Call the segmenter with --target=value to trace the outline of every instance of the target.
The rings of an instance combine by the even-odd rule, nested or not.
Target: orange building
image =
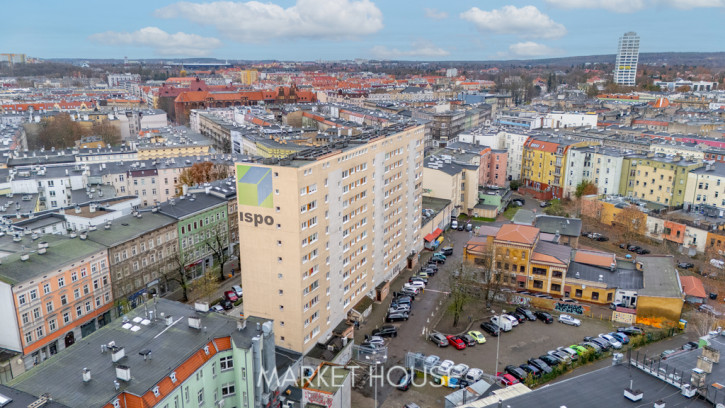
[[[29,236],[19,236],[18,247],[22,250],[3,259],[0,268],[0,319],[3,323],[3,328],[0,332],[0,347],[22,353],[24,367],[12,367],[15,373],[30,368],[83,338],[111,321],[112,291],[106,247],[87,240],[82,233],[77,239],[53,235],[42,236],[43,241],[34,240]]]

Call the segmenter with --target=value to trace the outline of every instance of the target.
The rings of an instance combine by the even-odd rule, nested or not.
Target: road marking
[[[440,293],[449,294],[450,292],[443,291],[431,289],[426,289],[426,292],[433,292]]]

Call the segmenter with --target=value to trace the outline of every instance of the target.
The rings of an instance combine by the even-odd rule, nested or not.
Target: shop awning
[[[438,228],[431,233],[425,236],[424,239],[427,242],[431,242],[436,239],[441,235],[443,231],[439,228]]]

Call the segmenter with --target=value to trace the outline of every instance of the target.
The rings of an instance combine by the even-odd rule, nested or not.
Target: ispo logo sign
[[[238,184],[237,189],[238,205],[266,208],[272,208],[274,204],[272,192],[273,187],[272,180],[272,170],[269,168],[244,165],[237,165],[236,168]]]
[[[254,223],[255,227],[263,223],[267,225],[273,225],[274,221],[273,217],[269,216],[263,216],[262,214],[258,214],[246,213],[240,212],[240,221],[250,223]]]

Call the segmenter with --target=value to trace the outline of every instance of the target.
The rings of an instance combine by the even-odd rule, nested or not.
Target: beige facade
[[[245,299],[245,314],[260,316],[274,320],[277,345],[306,353],[318,342],[328,339],[335,326],[345,319],[352,308],[366,296],[374,294],[375,287],[395,276],[406,266],[409,253],[423,249],[420,227],[424,126],[414,126],[398,132],[341,147],[326,153],[322,149],[308,160],[277,161],[273,164],[238,163],[236,176],[239,205],[240,262]]]
[[[471,165],[463,166],[448,164],[444,164],[445,168],[433,168],[426,165],[423,169],[423,188],[426,195],[437,198],[446,199],[451,201],[454,214],[464,213],[471,214],[474,208],[478,203],[478,167]],[[455,170],[446,171],[448,168]]]

